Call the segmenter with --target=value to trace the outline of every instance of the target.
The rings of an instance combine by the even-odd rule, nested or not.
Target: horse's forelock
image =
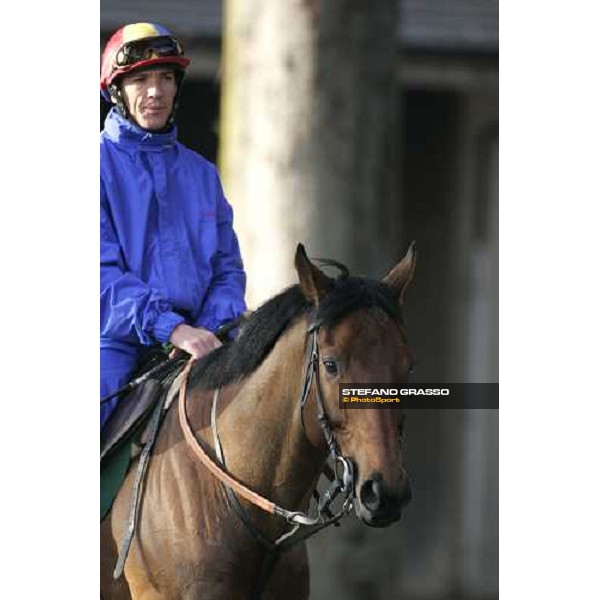
[[[399,305],[393,292],[389,287],[379,281],[363,278],[350,276],[344,279],[337,280],[334,289],[324,298],[315,315],[314,322],[327,328],[333,327],[349,314],[363,308],[379,307],[395,322],[402,322]]]

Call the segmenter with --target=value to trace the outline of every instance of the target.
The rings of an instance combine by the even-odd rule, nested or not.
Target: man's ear
[[[327,276],[310,261],[307,255],[303,244],[298,244],[295,257],[295,267],[298,273],[300,289],[307,300],[317,307],[320,302],[332,288],[334,284],[332,279]]]
[[[410,245],[405,256],[400,262],[396,264],[383,280],[383,282],[390,286],[394,290],[397,295],[400,307],[403,303],[405,292],[413,278],[416,266],[416,243],[414,240]]]

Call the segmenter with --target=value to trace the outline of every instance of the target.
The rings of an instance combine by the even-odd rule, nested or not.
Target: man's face
[[[152,131],[161,129],[166,125],[173,108],[174,99],[177,91],[177,84],[174,69],[167,67],[159,67],[148,70],[134,72],[123,77],[121,87],[124,101],[131,117],[140,127]]]

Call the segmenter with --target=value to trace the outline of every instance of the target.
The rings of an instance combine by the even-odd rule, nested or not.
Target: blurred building
[[[398,226],[398,257],[412,238],[418,241],[419,260],[415,285],[408,294],[406,318],[420,362],[417,380],[433,382],[498,382],[498,0],[399,0],[397,81],[399,94],[398,162],[396,172],[402,218]],[[414,499],[401,523],[383,531],[370,530],[356,523],[348,523],[312,542],[313,599],[444,598],[493,598],[498,597],[498,411],[447,411],[411,411],[407,435],[407,464],[413,480]],[[214,161],[217,155],[221,37],[221,2],[217,0],[101,0],[101,44],[122,24],[139,21],[157,21],[173,29],[183,39],[192,62],[182,99],[179,118],[181,141]]]

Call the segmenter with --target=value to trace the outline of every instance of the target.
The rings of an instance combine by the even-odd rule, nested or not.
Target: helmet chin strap
[[[175,69],[175,75],[177,83],[177,91],[174,98],[172,111],[164,127],[159,130],[148,130],[142,127],[134,120],[126,106],[120,86],[118,82],[113,82],[109,87],[109,91],[111,99],[117,110],[124,118],[134,123],[142,129],[151,133],[166,133],[173,128],[185,73],[182,69]]]
[[[119,85],[114,82],[109,85],[108,89],[110,96],[111,102],[117,109],[120,114],[127,119],[130,119],[130,115],[123,98],[122,92]]]

